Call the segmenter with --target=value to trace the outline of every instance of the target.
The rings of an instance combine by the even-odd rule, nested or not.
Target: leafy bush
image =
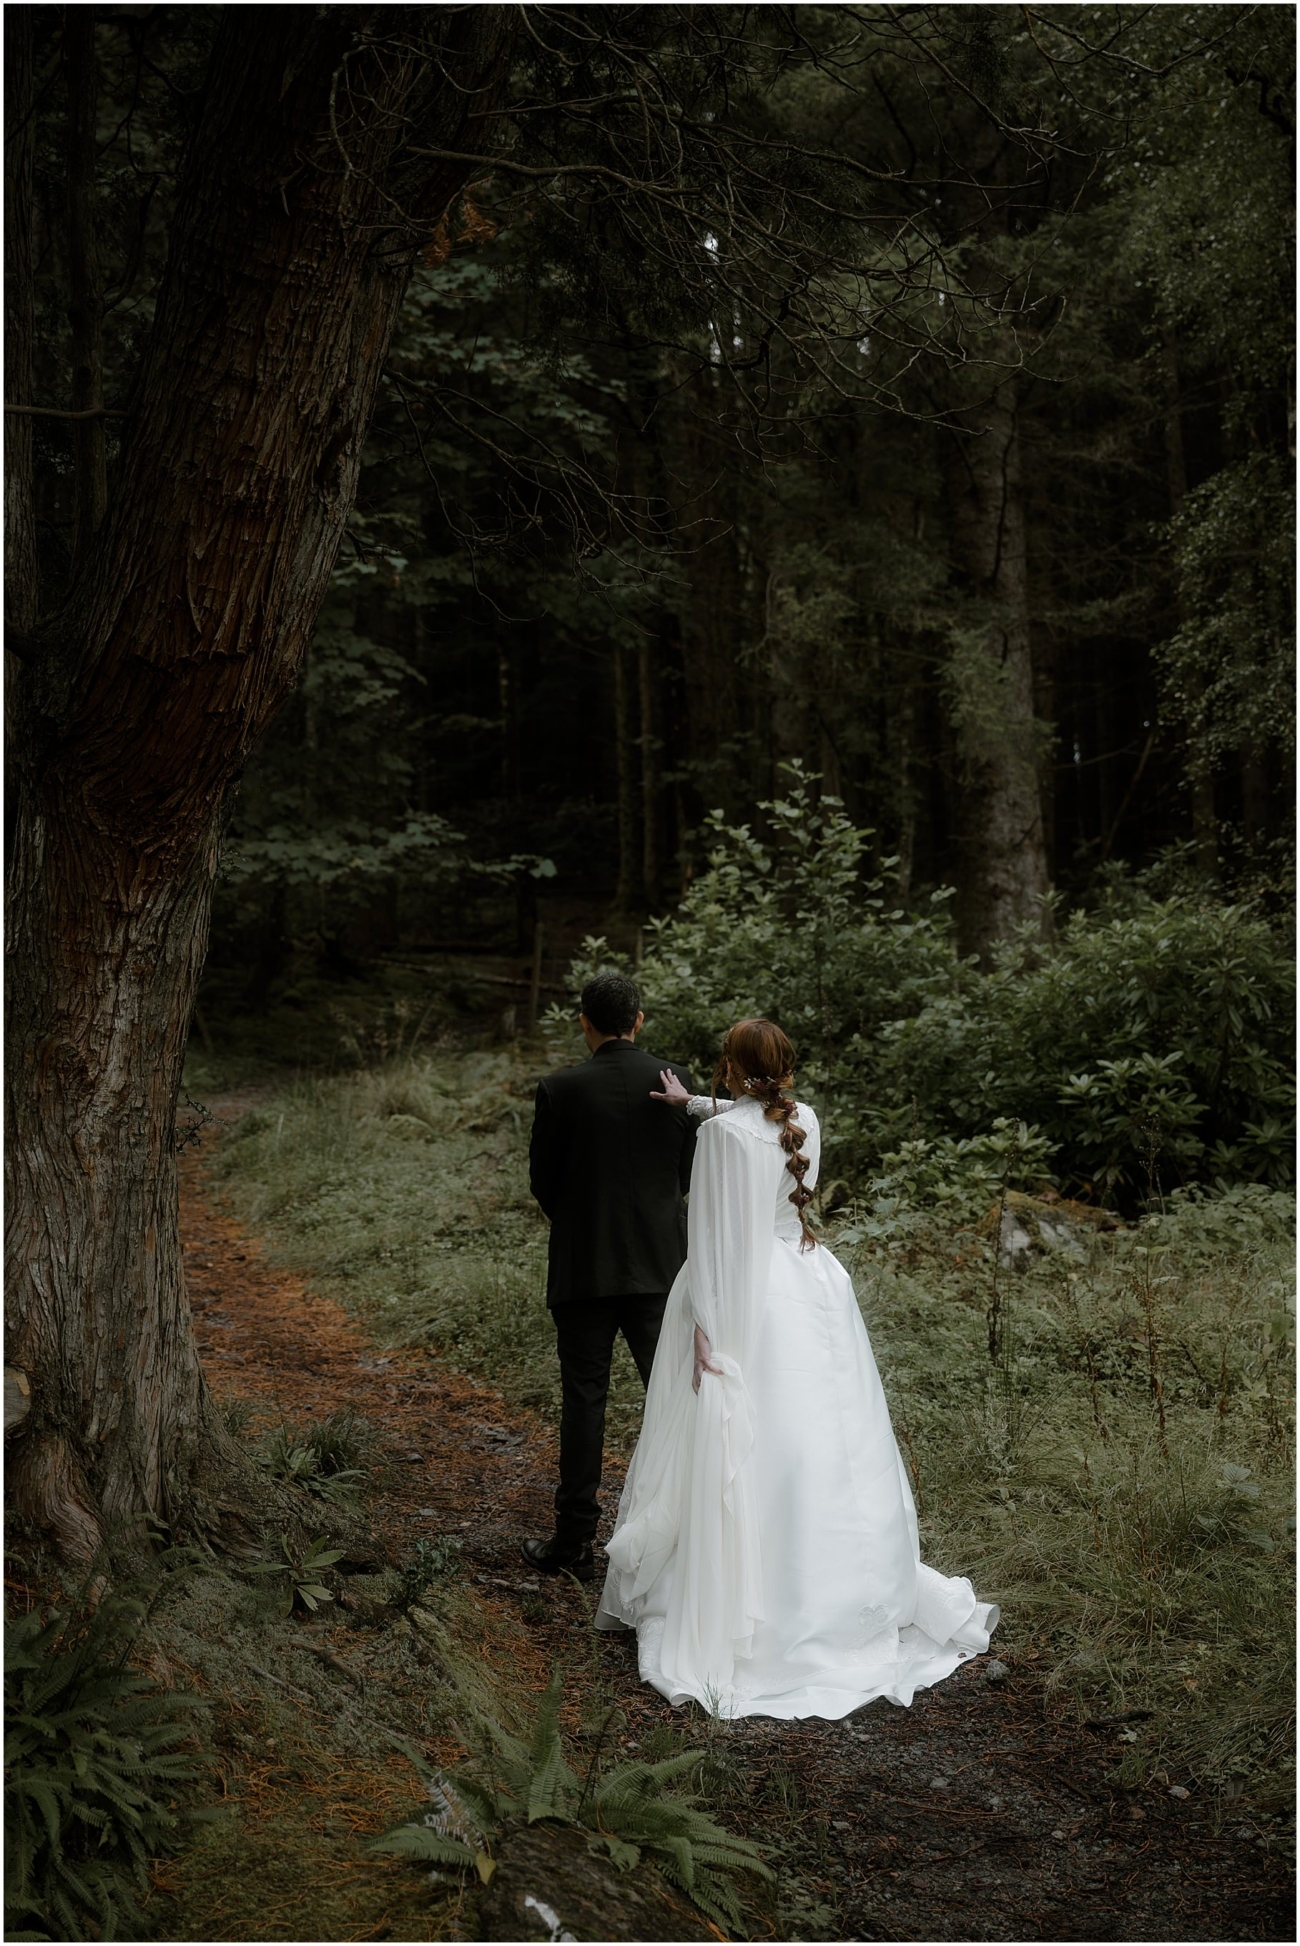
[[[553,1820],[591,1830],[590,1849],[604,1848],[620,1870],[633,1870],[644,1858],[686,1893],[713,1920],[738,1927],[743,1923],[732,1875],[743,1873],[772,1878],[755,1846],[721,1829],[698,1805],[698,1792],[666,1791],[698,1768],[706,1753],[692,1750],[656,1762],[626,1761],[598,1776],[599,1744],[584,1781],[564,1759],[558,1721],[563,1695],[562,1677],[556,1673],[539,1705],[530,1748],[488,1719],[483,1724],[491,1751],[482,1765],[460,1768],[444,1777],[429,1770],[412,1750],[407,1751],[424,1777],[436,1808],[387,1832],[373,1848],[479,1875],[486,1883],[495,1867],[490,1848],[494,1832],[511,1821]]]
[[[458,1565],[464,1544],[458,1537],[442,1536],[435,1540],[418,1540],[412,1553],[399,1569],[399,1583],[393,1599],[396,1606],[403,1611],[419,1604],[436,1583],[449,1577]]]
[[[1295,969],[1285,941],[1255,907],[1129,895],[1125,911],[1072,914],[1050,949],[1028,938],[1008,946],[986,974],[957,953],[942,893],[919,915],[887,900],[887,879],[863,877],[867,833],[852,824],[835,798],[814,799],[811,779],[794,765],[790,794],[764,806],[772,834],[765,840],[713,813],[707,864],[674,916],[652,925],[640,974],[648,1046],[709,1076],[724,1028],[744,1014],[762,1013],[781,1022],[800,1051],[800,1083],[823,1114],[826,1175],[858,1187],[873,1176],[954,1183],[972,1205],[997,1181],[1028,1188],[1052,1174],[1075,1192],[1134,1205],[1182,1182],[1290,1181],[1294,1091],[1290,1039]],[[570,973],[575,992],[598,965],[618,958],[593,938]],[[566,1031],[565,1015],[554,1009],[552,1032]]]
[[[282,1561],[255,1562],[248,1565],[247,1571],[256,1575],[283,1575],[281,1612],[286,1619],[299,1605],[314,1613],[322,1602],[334,1600],[333,1594],[319,1577],[342,1558],[343,1550],[328,1548],[325,1537],[321,1536],[299,1548],[292,1547],[287,1539],[281,1540]]]
[[[5,1843],[7,1936],[11,1939],[112,1939],[125,1920],[135,1925],[142,1918],[134,1895],[146,1889],[148,1861],[168,1844],[178,1822],[173,1807],[176,1788],[199,1774],[194,1757],[175,1748],[193,1735],[192,1711],[200,1699],[161,1689],[125,1661],[145,1607],[137,1601],[111,1597],[85,1622],[57,1613],[45,1624],[35,1612],[6,1623]]]

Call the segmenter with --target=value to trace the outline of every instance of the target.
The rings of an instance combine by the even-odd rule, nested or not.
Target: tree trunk
[[[897,886],[899,898],[906,901],[911,894],[915,866],[917,829],[916,794],[913,778],[914,750],[916,738],[916,683],[909,677],[902,685],[896,726],[897,746],[897,797],[899,821]]]
[[[1163,330],[1166,368],[1167,404],[1164,426],[1170,516],[1177,516],[1189,490],[1182,416],[1180,368],[1177,337],[1172,324],[1166,323]],[[1213,774],[1198,764],[1190,778],[1192,829],[1198,866],[1209,879],[1218,876],[1219,835]],[[1189,691],[1199,700],[1202,686],[1198,672],[1189,674]],[[1171,631],[1179,625],[1176,605],[1172,605],[1167,621]]]
[[[1267,769],[1263,751],[1258,744],[1251,743],[1244,746],[1239,753],[1243,835],[1248,856],[1259,858],[1267,842],[1269,821],[1268,815],[1269,803]]]
[[[4,338],[6,403],[32,405],[35,383],[34,194],[34,154],[35,150],[33,12],[30,6],[12,6],[4,16],[5,84],[5,329]],[[5,616],[10,643],[27,637],[36,620],[38,596],[34,478],[34,421],[17,413],[5,419]]]
[[[656,645],[642,635],[637,653],[640,724],[642,819],[642,882],[647,906],[652,913],[662,906],[660,774],[659,758]]]
[[[35,384],[35,232],[34,219],[35,95],[34,24],[32,7],[18,4],[7,9],[3,21],[5,65],[4,379],[9,403],[32,404]],[[38,610],[39,588],[35,509],[34,422],[29,416],[15,414],[4,417],[4,495],[5,741],[7,750],[15,745],[21,656],[27,654]],[[15,800],[11,791],[6,799],[4,817],[4,854],[7,870],[13,847]]]
[[[638,814],[637,742],[634,717],[635,692],[629,668],[630,653],[619,645],[613,650],[618,849],[618,874],[614,905],[619,912],[628,912],[640,905],[642,895],[641,868],[642,858]]]
[[[470,152],[504,78],[509,9],[283,8],[226,11],[178,198],[170,250],[121,470],[122,483],[63,611],[41,627],[19,700],[16,855],[9,882],[8,1358],[31,1376],[33,1410],[9,1476],[20,1513],[49,1528],[66,1555],[81,1559],[146,1512],[183,1529],[209,1518],[234,1457],[201,1380],[183,1281],[177,1227],[174,1114],[229,786],[300,666],[355,490],[361,447],[410,261],[466,178],[464,166],[423,163],[403,149],[412,126],[424,144]],[[426,23],[437,49],[417,45]]]
[[[72,407],[79,412],[93,413],[103,406],[103,298],[95,186],[98,86],[94,6],[84,5],[65,10],[64,36],[68,106],[67,149],[69,287],[69,318],[72,358]],[[105,420],[99,415],[73,424],[74,471],[72,560],[74,567],[85,561],[107,506],[107,457]]]
[[[971,595],[971,620],[954,643],[948,671],[948,689],[962,772],[958,800],[958,929],[963,951],[989,961],[993,948],[1027,924],[1044,937],[1050,932],[1049,888],[1039,773],[1041,728],[1035,716],[1024,505],[1014,380],[1005,380],[989,402],[962,415],[967,430],[951,439],[948,450],[953,562],[960,582]]]

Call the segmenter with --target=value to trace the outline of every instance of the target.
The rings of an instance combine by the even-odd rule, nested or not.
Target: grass
[[[433,1346],[466,1372],[486,1376],[510,1403],[558,1419],[559,1391],[553,1328],[545,1304],[547,1227],[527,1191],[526,1145],[535,1080],[521,1051],[414,1055],[378,1068],[295,1084],[241,1120],[219,1153],[217,1166],[243,1220],[270,1238],[280,1261],[311,1276],[316,1287],[362,1318],[381,1343]],[[643,1388],[620,1340],[608,1417],[610,1444],[630,1449],[640,1417]]]
[[[182,1577],[152,1607],[149,1644],[160,1666],[208,1698],[211,1726],[208,1816],[188,1844],[155,1870],[147,1936],[171,1939],[232,1940],[401,1938],[413,1940],[466,1937],[462,1895],[458,1887],[432,1888],[423,1877],[370,1851],[375,1835],[422,1796],[421,1780],[403,1746],[414,1743],[436,1765],[463,1755],[458,1720],[487,1706],[514,1726],[525,1722],[536,1698],[512,1669],[514,1641],[493,1643],[493,1683],[484,1688],[482,1642],[492,1623],[455,1572],[424,1578],[420,1596],[430,1635],[414,1629],[401,1610],[399,1573],[349,1577],[350,1588],[374,1602],[374,1618],[359,1635],[354,1624],[338,1644],[358,1680],[346,1681],[328,1658],[336,1616],[320,1629],[283,1618],[281,1593],[245,1571],[206,1566]]]
[[[1118,1748],[1120,1781],[1176,1771],[1276,1804],[1290,1787],[1294,1331],[1290,1197],[1253,1188],[1206,1200],[1180,1198],[1133,1230],[1082,1236],[1076,1250],[1043,1254],[1015,1272],[998,1266],[992,1242],[933,1213],[896,1211],[883,1223],[843,1217],[827,1233],[852,1270],[920,1502],[926,1557],[1004,1606],[999,1653],[1041,1669],[1060,1705],[1091,1718],[1149,1709]],[[518,1048],[496,1053],[412,1052],[373,1069],[292,1085],[241,1122],[217,1163],[240,1217],[265,1235],[277,1257],[356,1313],[387,1343],[424,1344],[547,1419],[558,1413],[558,1378],[544,1297],[546,1230],[526,1191],[526,1145],[532,1087],[544,1062]],[[629,1451],[639,1422],[642,1392],[629,1358],[621,1353],[611,1397],[609,1444]],[[1002,1339],[996,1359],[988,1353],[988,1312],[996,1286]]]
[[[1294,1327],[1291,1197],[1253,1190],[1208,1200],[1185,1198],[1131,1230],[1080,1238],[1078,1254],[1047,1254],[998,1279],[1005,1334],[999,1357],[989,1358],[987,1321],[995,1271],[992,1246],[916,1215],[901,1238],[846,1248],[901,1437],[921,1493],[927,1553],[937,1566],[967,1574],[1005,1609],[1002,1648],[1041,1664],[1051,1690],[1090,1719],[1145,1709],[1152,1715],[1128,1731],[1119,1780],[1185,1772],[1276,1805],[1290,1797],[1292,1708]]]

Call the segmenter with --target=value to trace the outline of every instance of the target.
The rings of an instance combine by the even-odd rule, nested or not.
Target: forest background
[[[11,826],[11,1335],[36,1400],[10,1476],[24,1526],[81,1563],[132,1518],[231,1545],[231,1502],[310,1527],[321,1507],[239,1433],[239,1400],[217,1412],[198,1371],[175,1224],[175,1149],[201,1134],[206,1108],[175,1109],[182,1055],[200,1101],[233,1084],[278,1092],[223,1153],[228,1194],[279,1250],[378,1330],[490,1377],[519,1409],[549,1413],[538,1223],[522,1189],[519,1098],[546,1063],[573,1056],[572,998],[598,962],[638,969],[651,1047],[708,1072],[727,1021],[760,1010],[788,1026],[828,1137],[820,1218],[854,1267],[928,1509],[926,1545],[1010,1597],[1007,1654],[1040,1640],[1058,1681],[1097,1708],[1158,1700],[1159,1733],[1121,1758],[1134,1779],[1171,1762],[1273,1805],[1287,1749],[1286,1568],[1293,1074],[1293,8],[1234,7],[499,9],[509,63],[443,9],[382,10],[388,42],[340,9],[263,9],[243,51],[214,7],[8,8],[7,277]],[[315,364],[269,329],[302,207],[340,179],[409,274],[370,418],[356,345],[323,325]],[[386,119],[373,73],[345,96],[347,141],[393,130],[406,196],[420,144],[460,182],[393,211],[386,175],[349,177],[332,78],[378,50],[418,77]],[[465,58],[495,78],[494,132],[428,135],[421,77]],[[1065,1198],[1078,1233],[1007,1292],[1002,1223]],[[279,60],[301,82],[316,171],[277,154]],[[241,142],[260,196],[240,260]],[[126,1377],[114,1357],[143,1317],[159,1328]],[[635,1424],[636,1390],[620,1375],[611,1440]],[[1218,1715],[1197,1691],[1213,1654]]]
[[[743,233],[699,235],[712,286],[547,176],[556,130],[542,121],[532,162],[480,173],[420,255],[401,311],[334,576],[295,689],[248,763],[230,811],[200,1018],[273,1015],[257,1043],[319,1060],[322,994],[412,950],[518,953],[517,1020],[524,1021],[530,956],[551,999],[585,933],[651,959],[651,1030],[703,1065],[736,1003],[784,1013],[813,1063],[856,1102],[841,1171],[852,1181],[909,1137],[976,1139],[1010,1116],[1045,1131],[1021,1171],[1133,1194],[1154,1141],[1166,1183],[1288,1175],[1286,930],[1293,845],[1291,133],[1286,8],[1118,10],[1113,16],[945,7],[904,18],[887,9],[807,9],[746,28],[754,58],[726,79],[750,140],[786,144],[827,204],[835,169],[873,185],[855,261],[841,237],[806,287],[797,331],[763,310]],[[210,9],[101,10],[74,83],[94,104],[94,154],[68,205],[65,73],[54,14],[38,8],[36,207],[38,537],[46,595],[67,583],[114,464],[120,419],[60,420],[69,369],[94,405],[125,398],[150,309],[185,102],[216,22]],[[699,50],[674,57],[704,103],[736,24],[721,16],[713,73]],[[466,970],[441,968],[454,1016]]]

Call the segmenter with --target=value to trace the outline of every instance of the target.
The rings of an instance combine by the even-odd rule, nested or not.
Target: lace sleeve
[[[686,1104],[687,1113],[700,1121],[711,1119],[715,1114],[726,1112],[735,1105],[731,1099],[715,1101],[710,1097],[700,1096],[691,1096]]]

